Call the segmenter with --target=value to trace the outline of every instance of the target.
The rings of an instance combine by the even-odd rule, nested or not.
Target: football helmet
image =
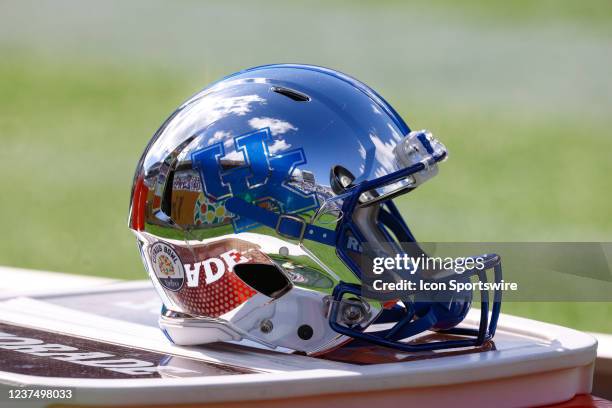
[[[448,157],[446,149],[429,131],[413,131],[387,102],[368,86],[349,76],[330,69],[310,65],[282,64],[251,68],[229,76],[205,88],[176,109],[153,136],[138,163],[131,196],[129,227],[135,233],[143,262],[163,303],[159,324],[170,341],[184,346],[223,341],[238,342],[311,355],[325,353],[353,339],[409,351],[431,350],[480,345],[494,335],[500,308],[501,294],[495,291],[492,306],[487,291],[480,291],[480,324],[473,328],[459,326],[471,307],[472,291],[425,298],[410,294],[400,299],[392,295],[377,297],[362,287],[373,257],[423,252],[393,201],[436,175],[439,163]],[[494,271],[496,281],[502,280],[499,256],[483,255],[485,270],[463,272],[461,279],[486,279],[486,272]],[[419,271],[412,275],[436,282],[458,275],[451,270]],[[434,330],[445,335],[429,336]]]

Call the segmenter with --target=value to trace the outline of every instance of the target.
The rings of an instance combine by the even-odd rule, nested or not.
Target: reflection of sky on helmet
[[[206,144],[211,145],[230,139],[232,136],[231,132],[227,131],[216,131],[211,138],[209,138]]]
[[[181,161],[188,160],[193,151],[218,143],[223,143],[225,160],[244,161],[244,154],[235,149],[233,138],[260,128],[269,128],[272,139],[268,144],[269,152],[274,155],[297,148],[303,148],[307,162],[299,168],[312,172],[318,184],[329,185],[330,168],[334,165],[342,165],[352,172],[359,181],[376,178],[397,170],[393,149],[403,133],[398,127],[396,118],[374,98],[347,82],[324,73],[298,69],[266,68],[260,70],[248,71],[214,84],[185,103],[161,131],[154,151],[150,151],[146,157],[145,168],[161,160],[182,141],[196,133],[200,134],[188,148],[178,156]],[[272,86],[289,88],[308,95],[312,100],[306,102],[299,102],[273,91]]]
[[[283,134],[291,130],[295,131],[299,130],[289,122],[278,119],[267,117],[256,117],[249,120],[249,124],[254,130],[265,128],[269,128],[273,136]]]
[[[175,114],[174,118],[167,124],[156,146],[156,150],[150,152],[145,161],[145,166],[151,165],[155,162],[159,161],[185,139],[197,132],[206,126],[219,120],[234,116],[243,116],[250,112],[252,104],[266,102],[256,94],[233,96],[228,96],[224,94],[212,94],[201,98],[196,97],[195,103],[189,103],[180,108]],[[232,133],[228,130],[216,132],[215,138],[230,137]],[[205,139],[201,139],[196,142],[199,147],[203,147],[206,143],[202,143]]]

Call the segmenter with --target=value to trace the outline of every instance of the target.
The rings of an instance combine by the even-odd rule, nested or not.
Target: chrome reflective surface
[[[363,330],[383,311],[381,302],[346,299],[329,300],[340,285],[361,283],[354,257],[359,257],[360,242],[387,238],[379,225],[379,205],[353,212],[355,200],[347,191],[348,186],[366,185],[376,179],[393,181],[374,185],[372,190],[359,193],[362,205],[411,190],[437,173],[437,162],[446,158],[446,148],[427,132],[411,132],[407,125],[387,103],[371,89],[351,77],[320,67],[284,64],[254,68],[229,76],[196,94],[176,110],[160,127],[143,153],[136,170],[128,223],[137,236],[143,262],[166,307],[159,324],[170,339],[178,344],[199,344],[220,341],[248,340],[270,347],[279,347],[313,354],[330,350],[350,339],[331,326]],[[413,238],[399,215],[386,214],[394,224],[407,230],[406,238]],[[401,177],[394,176],[414,167],[420,170]],[[229,209],[246,208],[247,212],[233,214]],[[346,226],[351,223],[362,229],[361,234]],[[361,235],[369,230],[373,232],[367,240]],[[330,310],[341,310],[336,318]]]
[[[315,242],[296,242],[265,226],[250,228],[248,233],[233,234],[232,215],[225,207],[223,200],[216,200],[206,193],[198,169],[193,162],[193,154],[207,147],[220,145],[223,153],[218,157],[221,167],[228,170],[244,168],[248,159],[235,140],[238,136],[268,128],[267,154],[280,157],[299,146],[303,153],[302,163],[290,172],[287,184],[299,193],[316,195],[317,206],[300,214],[308,218],[317,215],[316,225],[333,230],[342,217],[339,213],[342,202],[330,188],[331,166],[340,165],[354,175],[354,182],[375,178],[399,170],[392,150],[409,129],[388,104],[370,89],[352,78],[336,72],[316,67],[283,65],[256,68],[236,74],[208,87],[180,106],[158,130],[144,152],[137,167],[130,209],[130,226],[137,234],[144,263],[167,308],[192,316],[204,316],[231,322],[235,330],[247,337],[300,350],[313,351],[343,339],[331,330],[325,320],[322,300],[341,281],[358,283],[358,278],[335,256],[335,249]],[[220,280],[226,290],[242,289],[234,303],[219,305],[206,288],[214,285],[187,286],[188,275],[196,268],[203,268],[202,262],[235,249],[251,262],[274,264],[289,277],[295,288],[292,296],[282,296],[276,304],[235,279]],[[270,333],[262,333],[257,323],[244,316],[246,299],[250,295],[248,304],[259,311],[251,316],[293,321],[299,315],[313,329],[318,341],[306,341],[285,330],[294,324],[276,323]],[[166,263],[167,273],[185,274],[183,286],[171,291],[171,278],[159,281],[164,272],[156,262]],[[160,239],[172,246],[169,257],[152,257],[151,250]],[[273,208],[274,200],[259,204]],[[174,265],[171,259],[175,254],[181,260]],[[234,277],[228,267],[225,276]]]

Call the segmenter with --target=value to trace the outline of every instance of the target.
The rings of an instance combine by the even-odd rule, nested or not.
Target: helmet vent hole
[[[279,298],[290,290],[292,286],[291,281],[279,269],[276,265],[268,264],[243,263],[234,266],[234,272],[242,281],[255,290],[267,296],[275,299]]]
[[[272,87],[271,90],[276,93],[280,94],[298,102],[307,102],[311,100],[309,96],[294,90],[288,88],[282,87]]]

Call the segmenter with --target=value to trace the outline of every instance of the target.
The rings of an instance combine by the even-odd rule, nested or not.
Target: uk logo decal
[[[266,128],[234,138],[234,144],[239,160],[228,160],[222,141],[192,153],[191,157],[193,166],[199,173],[206,196],[216,201],[222,201],[232,197],[237,197],[251,203],[265,207],[277,208],[282,213],[293,214],[315,209],[319,207],[315,192],[305,192],[289,184],[297,167],[307,162],[302,148],[288,150],[276,155],[271,154],[269,148],[273,141],[269,128]],[[235,232],[242,232],[260,225],[242,217],[234,216],[233,223]]]

